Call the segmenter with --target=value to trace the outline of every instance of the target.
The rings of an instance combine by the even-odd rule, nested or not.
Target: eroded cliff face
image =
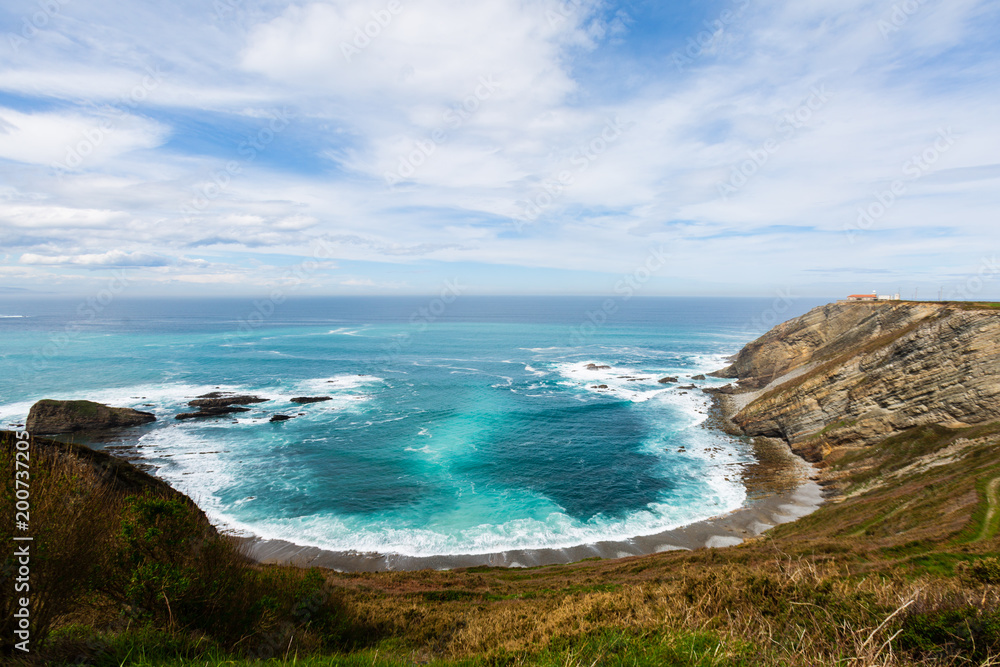
[[[794,450],[812,460],[821,460],[837,448],[871,445],[908,428],[930,424],[956,427],[1000,420],[1000,310],[957,304],[893,302],[828,304],[781,325],[744,348],[722,376],[740,378],[740,385],[752,389],[769,385],[731,418],[747,434],[785,438]]]

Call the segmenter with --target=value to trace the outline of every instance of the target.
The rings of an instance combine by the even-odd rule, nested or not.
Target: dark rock
[[[202,407],[198,412],[192,413],[181,413],[176,415],[174,419],[185,419],[204,418],[221,416],[229,414],[244,412],[249,412],[250,408],[245,408],[233,406],[216,406],[212,407]]]
[[[26,424],[26,430],[33,434],[41,435],[100,430],[140,425],[154,421],[156,417],[151,413],[138,411],[130,408],[115,408],[94,402],[82,400],[65,401],[45,399],[37,402],[31,407]]]
[[[734,384],[728,384],[721,387],[707,387],[702,389],[703,392],[710,394],[719,394],[730,395],[743,393],[741,389]]]
[[[592,387],[592,388],[599,389],[608,389],[608,385],[604,384],[600,384],[602,385],[597,385]]]
[[[685,385],[677,387],[680,389],[685,389],[692,390],[698,388],[694,385],[692,385],[688,384],[690,385]]]
[[[280,422],[289,420],[293,418],[293,417],[287,415],[279,414],[275,414],[270,418],[269,422]]]
[[[265,402],[270,400],[254,396],[242,395],[233,395],[231,396],[220,396],[196,399],[188,402],[188,406],[203,408],[207,407],[211,408],[228,406],[233,405],[244,405]]]
[[[327,401],[332,400],[332,397],[326,396],[322,396],[318,397],[297,397],[290,399],[292,403],[302,404],[306,404]]]
[[[678,377],[669,376],[665,377],[658,380],[658,383],[664,384],[669,383],[674,383],[678,382]]]
[[[610,369],[610,366],[604,365],[600,365],[589,363],[585,368],[588,370],[599,370]]]
[[[699,375],[692,376],[691,379],[697,381],[706,380],[706,376],[703,374],[697,374]]]

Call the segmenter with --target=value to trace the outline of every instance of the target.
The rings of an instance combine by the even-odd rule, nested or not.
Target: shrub
[[[971,578],[979,582],[986,584],[1000,584],[1000,559],[993,557],[978,560],[967,566],[966,571]]]
[[[1000,614],[996,611],[986,611],[970,606],[911,614],[904,619],[899,637],[899,646],[922,658],[939,659],[961,659],[979,664],[991,657],[1000,656]]]
[[[169,629],[179,628],[208,632],[224,641],[236,641],[258,622],[267,604],[251,562],[233,538],[216,534],[194,507],[180,498],[132,497],[125,500],[118,539],[115,574],[106,589],[110,595],[140,618]]]

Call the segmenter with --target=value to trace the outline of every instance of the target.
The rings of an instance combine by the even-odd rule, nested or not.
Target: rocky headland
[[[819,307],[800,317],[785,322],[743,348],[730,366],[713,375],[737,379],[737,383],[716,392],[732,427],[746,435],[781,438],[797,453],[812,462],[829,462],[854,449],[869,447],[912,428],[932,425],[959,428],[1000,420],[1000,310],[993,304],[906,302],[838,302]]]

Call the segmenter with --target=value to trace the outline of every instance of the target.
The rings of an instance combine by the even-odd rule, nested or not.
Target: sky
[[[86,295],[120,283],[134,296],[435,294],[457,284],[465,294],[615,294],[626,280],[635,293],[652,296],[837,296],[874,290],[922,298],[1000,298],[998,207],[1000,197],[1000,4],[994,0],[772,0],[677,1],[525,0],[194,1],[6,0],[0,8],[0,295]]]

